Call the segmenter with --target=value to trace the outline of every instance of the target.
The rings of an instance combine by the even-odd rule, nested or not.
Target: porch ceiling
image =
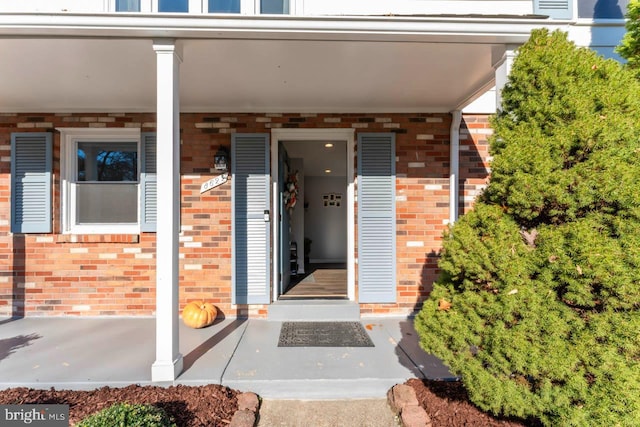
[[[530,25],[508,24],[519,31],[506,34],[464,34],[464,22],[454,23],[461,30],[447,39],[443,31],[435,35],[428,33],[429,25],[423,22],[425,36],[415,30],[409,35],[387,33],[373,37],[370,29],[357,36],[345,29],[312,33],[301,30],[285,31],[289,21],[284,21],[279,31],[245,30],[236,35],[229,29],[195,35],[185,30],[163,31],[160,23],[157,30],[114,29],[112,38],[107,38],[104,24],[79,30],[74,26],[53,29],[32,25],[25,35],[24,25],[0,29],[0,112],[155,111],[156,58],[152,46],[154,36],[179,36],[184,58],[180,70],[180,110],[187,112],[441,112],[461,107],[493,82],[494,72],[492,61],[508,44],[526,39]],[[389,26],[387,19],[377,24]],[[194,22],[202,26],[202,19]],[[264,22],[275,26],[272,20]]]

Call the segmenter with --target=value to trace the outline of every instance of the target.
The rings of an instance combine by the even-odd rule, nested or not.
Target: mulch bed
[[[90,391],[54,390],[56,389],[40,390],[24,388],[13,388],[0,391],[0,404],[68,404],[70,422],[72,426],[87,416],[119,402],[152,404],[165,410],[179,427],[204,427],[227,426],[238,407],[237,402],[237,391],[218,385],[192,386],[185,386],[181,385],[168,387],[131,385],[123,388],[117,388],[105,387]]]
[[[165,410],[179,427],[210,427],[227,426],[238,407],[237,398],[239,392],[219,385],[189,386],[180,385],[167,387],[131,385],[123,388],[105,387],[90,391],[58,390],[53,389],[43,390],[24,388],[16,388],[0,390],[0,404],[33,404],[37,403],[68,404],[71,426],[87,416],[119,402],[140,403],[152,404]],[[507,419],[494,417],[480,410],[471,403],[461,382],[436,381],[411,379],[405,383],[415,390],[418,401],[431,417],[432,427],[539,427],[543,425],[536,420]]]
[[[439,381],[411,379],[405,383],[415,390],[418,402],[424,408],[431,419],[433,427],[539,427],[543,425],[537,420],[526,420],[494,417],[481,410],[472,404],[462,383],[454,381]]]

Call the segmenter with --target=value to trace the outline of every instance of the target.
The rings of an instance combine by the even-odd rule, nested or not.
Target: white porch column
[[[179,67],[182,60],[177,50],[175,40],[164,40],[154,40],[153,47],[156,53],[157,63],[157,204],[156,263],[156,360],[152,366],[152,381],[173,381],[183,369],[183,359],[179,351],[178,315],[179,277],[179,239],[180,175],[179,94]]]
[[[452,118],[450,130],[450,170],[449,185],[450,189],[449,214],[449,222],[452,226],[458,218],[458,212],[460,188],[459,177],[459,151],[460,129],[462,114],[460,110],[455,110],[451,112]]]
[[[513,62],[516,55],[515,50],[518,45],[506,45],[503,50],[497,52],[493,51],[493,66],[495,70],[496,96],[496,109],[499,110],[501,109],[502,98],[501,93],[507,82],[509,73],[510,73]]]

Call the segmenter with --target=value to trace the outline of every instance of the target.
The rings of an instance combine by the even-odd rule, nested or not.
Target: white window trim
[[[260,0],[241,0],[241,14],[252,15],[256,15],[261,13],[260,10]]]
[[[80,141],[121,141],[136,142],[138,153],[141,153],[141,128],[56,128],[60,133],[61,149],[60,164],[61,184],[61,229],[63,234],[140,234],[140,220],[135,224],[105,224],[75,225],[75,198],[74,185],[76,170],[76,155],[75,144]],[[138,174],[140,174],[141,162],[141,155],[138,154]],[[138,206],[138,219],[140,216],[140,206]],[[138,185],[138,194],[140,189]]]

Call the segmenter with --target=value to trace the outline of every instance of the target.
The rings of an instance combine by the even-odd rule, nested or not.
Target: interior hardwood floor
[[[281,299],[299,299],[312,298],[343,299],[347,299],[347,270],[345,264],[311,264],[307,266],[305,275],[292,276],[291,282],[286,292],[281,297]]]

